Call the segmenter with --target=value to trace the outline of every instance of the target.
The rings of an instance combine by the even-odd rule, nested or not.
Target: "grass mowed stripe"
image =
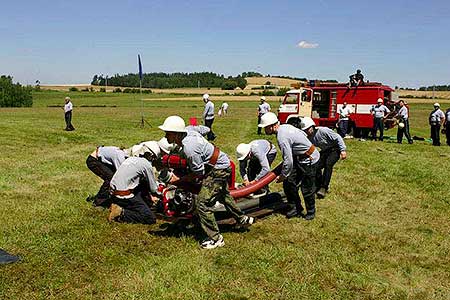
[[[203,105],[201,100],[164,101],[165,95],[144,95],[161,100],[144,102],[144,114],[152,126],[140,130],[140,97],[135,95],[88,93],[70,93],[75,106],[73,123],[77,131],[65,133],[62,109],[46,106],[62,104],[67,93],[43,91],[35,94],[34,108],[16,109],[0,109],[0,143],[4,152],[0,159],[0,247],[22,257],[21,263],[0,266],[0,299],[309,299],[448,299],[450,295],[450,203],[450,147],[432,147],[429,142],[416,142],[412,145],[382,142],[347,140],[349,158],[336,165],[329,196],[317,202],[317,215],[315,221],[287,220],[281,215],[273,215],[259,221],[246,232],[225,231],[224,235],[226,246],[214,251],[201,250],[193,236],[163,236],[156,234],[161,223],[152,226],[106,223],[107,212],[93,209],[84,199],[99,188],[100,182],[85,166],[85,159],[97,145],[129,146],[140,141],[160,138],[164,134],[157,128],[168,115],[178,114],[187,119],[192,116],[201,116]],[[230,102],[230,116],[215,119],[214,130],[218,136],[216,144],[236,161],[234,153],[237,144],[260,138],[256,133],[256,102],[239,100]],[[411,134],[424,137],[430,136],[427,120],[431,105],[424,103],[412,103],[411,108]],[[116,105],[116,107],[77,107],[77,104],[94,105]],[[271,190],[280,190],[282,185],[272,184]],[[394,137],[397,130],[389,130],[386,134]],[[279,153],[275,163],[282,160]]]

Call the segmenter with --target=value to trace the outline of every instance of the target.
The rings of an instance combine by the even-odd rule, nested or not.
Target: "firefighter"
[[[246,186],[252,184],[266,175],[270,171],[270,167],[276,156],[277,152],[276,147],[270,142],[263,139],[251,141],[249,144],[242,143],[237,146],[236,151],[237,158],[239,162],[240,174],[243,180],[243,184]],[[263,190],[267,192],[267,189]]]
[[[445,120],[444,124],[446,137],[446,142],[449,147],[450,145],[450,108],[448,108],[445,113]]]
[[[208,127],[211,131],[207,133],[207,138],[209,141],[213,141],[216,137],[216,136],[212,130],[212,126],[214,121],[214,104],[210,99],[210,98],[209,94],[204,94],[203,96],[203,100],[205,104],[205,106],[203,114],[204,125]]]
[[[309,117],[303,117],[300,126],[307,135],[309,139],[316,147],[320,148],[320,159],[317,167],[316,180],[316,189],[318,198],[324,198],[329,191],[329,186],[331,179],[334,166],[339,159],[345,160],[347,156],[345,142],[340,135],[336,133],[328,127],[315,126],[315,122]]]
[[[374,123],[373,127],[372,134],[374,140],[377,140],[377,130],[381,131],[380,132],[379,141],[383,141],[384,124],[384,120],[385,116],[386,115],[390,113],[390,110],[383,104],[383,100],[382,98],[378,98],[377,103],[377,105],[373,106],[372,107],[370,111],[373,116],[374,120],[373,123]]]
[[[401,144],[403,139],[404,134],[407,139],[409,144],[410,144],[414,143],[410,135],[409,128],[409,113],[408,109],[405,105],[404,101],[400,100],[399,102],[400,108],[397,113],[396,117],[399,121],[397,135],[397,142]]]
[[[230,161],[228,156],[201,136],[198,132],[185,130],[185,121],[180,116],[169,116],[159,128],[165,132],[168,143],[174,143],[181,147],[184,154],[187,159],[191,174],[177,179],[175,174],[171,180],[181,182],[191,182],[194,180],[202,183],[201,189],[195,201],[196,212],[202,228],[208,237],[200,244],[203,249],[211,249],[224,246],[224,240],[220,232],[214,215],[213,208],[217,201],[223,204],[228,212],[234,217],[239,225],[250,225],[254,222],[254,218],[245,215],[236,205],[228,190],[228,179],[231,175]]]
[[[265,114],[271,111],[271,108],[269,104],[265,102],[267,101],[266,100],[265,96],[262,96],[260,99],[260,104],[258,105],[258,109],[257,113],[258,117],[258,125],[261,123],[261,117]],[[258,135],[261,135],[261,127],[258,126],[257,132]]]
[[[137,157],[129,157],[121,164],[112,178],[110,184],[110,191],[112,195],[110,211],[108,218],[110,222],[115,221],[120,222],[133,223],[152,224],[156,222],[156,218],[150,207],[149,202],[155,202],[158,198],[151,195],[156,193],[157,189],[157,184],[154,175],[152,163],[160,155],[159,151],[160,147],[154,147],[150,148],[142,144],[138,153],[136,153]]]
[[[349,115],[353,112],[351,107],[347,105],[347,102],[344,102],[342,107],[339,108],[338,113],[339,117],[338,126],[338,131],[341,137],[345,137],[347,133],[348,129],[349,117]]]
[[[104,181],[98,192],[95,196],[88,196],[86,200],[90,202],[93,201],[94,206],[100,206],[109,208],[110,204],[110,197],[109,188],[110,182],[115,172],[125,160],[129,156],[129,152],[118,147],[110,146],[100,146],[87,157],[86,162],[87,167],[96,175]]]
[[[189,131],[195,131],[199,133],[203,136],[205,137],[206,136],[210,133],[211,129],[209,127],[201,125],[188,125],[187,127],[186,125],[186,130]]]
[[[445,117],[444,113],[440,109],[440,104],[438,103],[434,103],[434,110],[430,113],[429,117],[429,121],[431,132],[431,136],[433,143],[434,146],[440,146],[440,129],[442,124],[444,123]]]
[[[356,87],[364,84],[364,77],[360,70],[358,69],[355,74],[350,75],[349,78],[349,87]]]
[[[309,141],[305,132],[289,124],[279,124],[277,117],[274,113],[270,112],[262,116],[260,125],[258,126],[265,129],[265,133],[269,135],[275,134],[282,153],[283,161],[281,174],[277,178],[277,182],[283,182],[283,188],[289,202],[295,205],[286,215],[288,218],[297,217],[303,217],[307,220],[312,220],[315,216],[315,185],[316,169],[320,155],[313,144]],[[303,209],[298,192],[298,185],[300,185],[306,208],[306,215],[303,214]]]

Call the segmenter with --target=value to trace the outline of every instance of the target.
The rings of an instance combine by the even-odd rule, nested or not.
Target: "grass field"
[[[317,201],[317,215],[314,221],[288,220],[283,215],[273,215],[259,221],[245,233],[230,231],[224,233],[226,246],[211,252],[199,249],[197,241],[190,235],[178,237],[159,234],[161,222],[151,226],[123,224],[109,224],[106,220],[107,212],[94,209],[84,200],[88,194],[96,192],[101,182],[85,167],[85,159],[97,145],[129,146],[142,140],[159,139],[164,134],[157,128],[168,115],[200,116],[203,108],[201,99],[189,98],[166,102],[180,95],[145,94],[145,117],[153,127],[140,129],[139,95],[45,91],[34,93],[34,108],[0,108],[0,143],[4,152],[0,159],[0,247],[22,257],[21,263],[0,266],[0,299],[343,299],[450,299],[450,146],[433,147],[427,141],[399,145],[392,141],[379,142],[348,140],[348,160],[337,163],[329,197]],[[235,159],[234,150],[237,144],[258,138],[256,131],[255,101],[235,100],[229,98],[230,115],[215,121],[216,144]],[[426,103],[411,103],[411,135],[429,137],[427,117],[431,108],[428,99]],[[65,95],[70,95],[75,106],[73,121],[76,131],[65,133],[62,108],[48,106],[62,105]],[[385,133],[394,137],[395,131],[389,130]],[[277,101],[272,98],[271,105],[276,108]],[[273,190],[281,189],[279,185],[272,185]]]

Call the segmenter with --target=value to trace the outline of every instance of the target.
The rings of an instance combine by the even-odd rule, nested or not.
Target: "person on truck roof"
[[[356,87],[364,84],[364,77],[360,70],[358,69],[355,74],[350,75],[349,78],[350,79],[349,83],[349,87]]]

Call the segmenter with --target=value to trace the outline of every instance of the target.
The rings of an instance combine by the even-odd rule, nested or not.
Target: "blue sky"
[[[450,84],[450,1],[439,0],[421,1],[365,1],[299,1],[158,1],[145,0],[125,1],[3,1],[0,13],[0,73],[12,75],[15,81],[30,85],[38,78],[42,84],[72,83],[89,83],[94,74],[107,74],[137,72],[137,53],[141,54],[144,72],[180,72],[210,71],[227,75],[236,75],[246,71],[256,71],[267,74],[347,81],[349,75],[360,67],[367,80],[383,82],[393,86],[415,87],[437,84]],[[297,46],[301,41],[305,49]]]

